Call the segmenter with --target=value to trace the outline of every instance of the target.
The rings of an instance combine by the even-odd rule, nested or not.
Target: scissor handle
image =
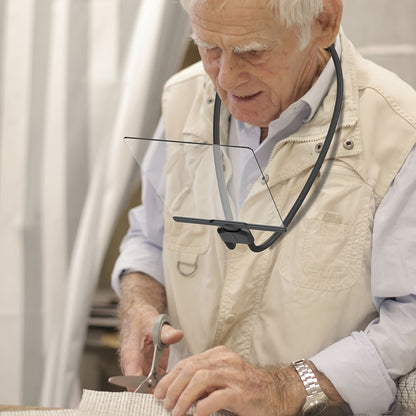
[[[160,314],[155,321],[152,332],[153,343],[155,347],[159,350],[164,350],[167,346],[168,345],[162,343],[161,340],[161,333],[163,325],[167,324],[170,325],[170,320],[169,316],[165,314]]]

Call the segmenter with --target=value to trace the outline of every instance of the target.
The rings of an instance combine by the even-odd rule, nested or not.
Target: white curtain
[[[416,27],[415,23],[416,9],[416,0],[408,0],[393,1],[388,0],[344,0],[344,9],[343,26],[346,33],[364,56],[396,73],[416,89]]]
[[[159,118],[161,89],[164,82],[181,64],[187,44],[188,21],[177,0],[0,0],[0,262],[2,269],[0,299],[0,403],[68,406],[76,383],[79,363],[84,341],[91,298],[114,226],[132,188],[138,181],[135,161],[122,140],[125,135],[151,135]]]

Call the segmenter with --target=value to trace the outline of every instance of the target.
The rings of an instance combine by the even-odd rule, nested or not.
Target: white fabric
[[[16,411],[16,410],[0,412],[1,416],[75,416],[78,414],[76,409],[53,409],[49,410],[43,409],[38,409],[34,410],[26,410]]]
[[[149,394],[131,393],[128,392],[120,393],[100,392],[84,390],[83,397],[78,409],[78,415],[83,416],[139,416],[168,416],[172,413],[165,409],[162,401],[155,399],[153,395]],[[212,416],[220,416],[233,415],[228,411],[220,411],[212,414]],[[188,416],[193,414],[193,407],[185,414]]]
[[[403,0],[396,2],[389,0],[346,0],[342,2],[344,7],[342,24],[346,34],[362,54],[366,57],[398,74],[401,78],[416,88],[416,27],[413,22],[416,14],[416,2],[412,0]]]
[[[1,412],[1,416],[122,416],[168,416],[172,413],[163,407],[163,401],[156,400],[152,394],[147,394],[124,392],[106,392],[100,391],[84,390],[81,401],[76,409],[69,409],[49,410],[45,409],[27,410],[16,412],[11,411]],[[232,413],[224,410],[213,413],[212,416],[232,416]],[[193,414],[193,406],[185,415],[189,416]]]
[[[39,409],[25,410],[16,410],[4,411],[0,412],[1,416],[75,416],[78,414],[76,409],[49,409],[37,408]]]
[[[159,119],[162,84],[180,66],[187,45],[188,21],[178,2],[171,0],[156,2],[152,0],[45,0],[10,0],[0,2],[0,261],[2,267],[0,299],[0,375],[0,403],[67,406],[76,383],[79,361],[83,346],[90,301],[113,228],[132,188],[138,181],[136,164],[121,137],[128,135],[151,135]]]

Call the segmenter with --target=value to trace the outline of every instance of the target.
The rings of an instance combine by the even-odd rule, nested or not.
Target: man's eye
[[[243,55],[245,59],[251,62],[256,63],[260,62],[264,60],[266,55],[264,50],[250,50],[246,52]]]

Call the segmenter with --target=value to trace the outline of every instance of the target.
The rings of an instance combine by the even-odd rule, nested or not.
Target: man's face
[[[203,1],[197,0],[191,12],[191,18],[194,39],[198,46],[205,70],[212,80],[219,95],[234,117],[241,121],[260,127],[267,127],[271,121],[275,119],[293,102],[300,98],[311,86],[317,75],[320,51],[313,41],[303,50],[299,51],[297,38],[295,32],[286,28],[273,16],[267,0],[209,0]]]

